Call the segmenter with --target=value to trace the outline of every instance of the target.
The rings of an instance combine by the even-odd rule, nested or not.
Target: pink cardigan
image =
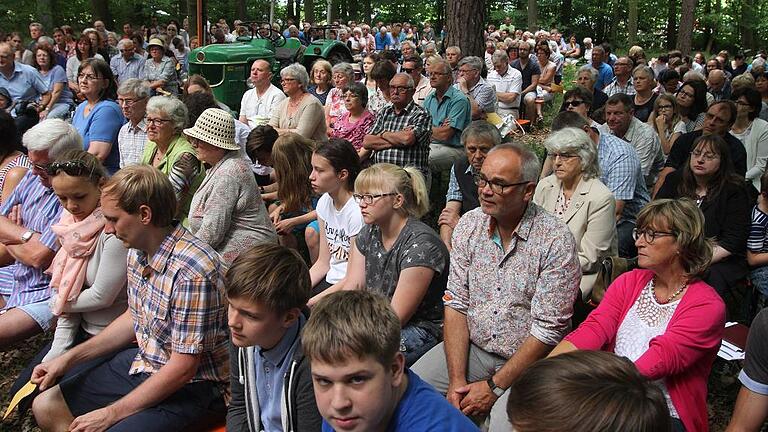
[[[672,401],[686,429],[690,431],[708,431],[708,423],[706,401],[708,376],[721,342],[725,319],[725,305],[715,290],[704,282],[698,281],[691,284],[676,309],[664,334],[652,339],[647,350],[635,363],[640,373],[652,380],[664,379]],[[653,275],[650,270],[639,269],[621,275],[608,289],[602,302],[579,327],[565,338],[579,349],[614,351],[617,331],[626,314]]]

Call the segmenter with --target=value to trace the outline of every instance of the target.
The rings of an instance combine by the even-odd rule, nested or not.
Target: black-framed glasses
[[[171,119],[150,118],[146,118],[146,121],[147,125],[163,126],[164,125],[172,121]]]
[[[89,177],[93,177],[95,166],[90,167],[82,160],[75,159],[62,162],[54,162],[48,165],[46,169],[47,175],[54,176],[62,172],[70,176],[76,176],[78,177],[87,175]]]
[[[405,93],[414,88],[410,86],[390,86],[390,91],[394,93]]]
[[[78,81],[92,81],[97,80],[102,78],[94,74],[78,74],[77,77]]]
[[[367,205],[373,204],[374,200],[384,197],[389,196],[394,196],[398,194],[393,192],[394,193],[374,194],[353,194],[353,197],[358,204],[363,203]]]
[[[123,98],[119,97],[118,96],[117,101],[119,105],[123,105],[127,107],[129,107],[146,98]]]
[[[564,102],[564,106],[567,108],[573,106],[573,107],[577,107],[585,103],[584,101],[578,100],[574,100],[572,101],[568,101]]]
[[[401,68],[401,72],[407,73],[410,74],[415,70],[417,70],[414,68]]]
[[[695,150],[690,152],[691,157],[694,158],[698,158],[702,157],[707,161],[712,161],[721,157],[717,154],[712,152],[703,152],[699,150]]]
[[[473,175],[473,180],[476,186],[483,189],[486,185],[490,186],[492,192],[499,195],[503,194],[506,188],[513,187],[530,183],[529,181],[523,181],[509,184],[501,183],[494,181],[489,180],[482,174],[478,173],[478,174]]]
[[[34,169],[35,169],[39,171],[47,173],[49,168],[51,164],[39,164],[33,163],[32,165]]]
[[[657,231],[649,228],[634,228],[632,231],[632,237],[636,242],[642,236],[648,244],[653,244],[656,238],[660,237],[671,236],[673,237],[677,235],[672,232]]]

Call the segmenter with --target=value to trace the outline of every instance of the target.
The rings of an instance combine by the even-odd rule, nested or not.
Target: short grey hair
[[[402,72],[395,74],[392,79],[399,76],[401,77],[405,77],[407,80],[407,85],[413,89],[414,87],[415,89],[415,82],[410,74]]]
[[[135,78],[131,78],[126,80],[121,83],[117,90],[117,94],[122,95],[132,95],[138,98],[146,98],[150,96],[151,90],[149,86],[146,81],[139,79]]]
[[[655,74],[652,68],[648,66],[644,65],[640,65],[636,67],[635,67],[632,72],[632,77],[636,76],[638,73],[645,74],[646,77],[652,80],[655,80]]]
[[[117,44],[118,51],[119,50],[123,50],[127,44],[135,45],[131,39],[121,39]]]
[[[492,63],[495,65],[502,64],[504,63],[509,64],[509,58],[506,52],[502,50],[496,50],[492,55]]]
[[[436,60],[429,65],[433,68],[436,67],[442,68],[442,72],[448,74],[452,73],[452,69],[450,65],[447,60],[441,58],[438,60]]]
[[[683,77],[683,82],[690,81],[699,81],[704,82],[706,81],[706,77],[701,73],[697,71],[693,70],[690,70],[684,74]]]
[[[476,56],[467,56],[460,60],[458,64],[458,68],[464,65],[468,65],[474,69],[480,71],[482,70],[483,60]]]
[[[446,54],[449,50],[453,51],[457,51],[456,52],[460,57],[461,55],[461,51],[460,47],[456,46],[450,46],[446,48]]]
[[[581,66],[578,71],[577,76],[584,72],[588,72],[590,75],[591,79],[593,82],[597,82],[598,77],[599,73],[598,72],[595,68],[588,64],[584,64],[586,65]]]
[[[344,62],[340,62],[332,67],[332,74],[338,73],[342,73],[347,76],[350,82],[354,80],[354,70],[352,66],[348,63]]]
[[[477,120],[470,123],[468,127],[462,132],[460,139],[462,146],[466,145],[467,140],[472,139],[491,143],[494,148],[501,143],[502,138],[498,130],[495,126],[484,120]]]
[[[188,117],[188,110],[184,103],[175,97],[171,96],[155,96],[150,98],[146,108],[147,114],[154,113],[162,113],[170,117],[176,130],[180,133],[186,125]]]
[[[280,70],[280,78],[291,78],[296,80],[305,91],[309,83],[309,77],[307,71],[304,66],[298,63],[294,63]]]
[[[401,47],[408,46],[415,50],[416,49],[416,45],[413,42],[409,40],[406,40],[402,42]]]
[[[434,51],[436,51],[437,50],[436,45],[435,43],[431,42],[429,43],[428,43],[424,46],[423,51],[430,49]]]
[[[37,42],[38,44],[43,43],[53,46],[55,43],[54,39],[48,36],[43,35],[45,36],[40,36],[37,40]]]
[[[591,138],[584,130],[573,127],[567,127],[551,133],[544,141],[543,144],[548,153],[574,153],[579,157],[582,174],[584,179],[599,178],[599,167],[596,148]]]
[[[510,150],[516,153],[521,158],[521,180],[534,183],[538,182],[541,166],[537,156],[530,148],[523,144],[516,142],[511,142],[500,144],[490,150],[489,154],[503,150]]]
[[[66,152],[72,150],[83,150],[82,138],[74,127],[62,120],[58,119],[46,119],[29,129],[23,136],[22,140],[25,147],[30,151],[47,151],[50,159],[55,159]]]

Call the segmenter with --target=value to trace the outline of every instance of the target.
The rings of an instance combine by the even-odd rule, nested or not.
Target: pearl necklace
[[[651,281],[651,290],[655,300],[660,304],[667,304],[680,294],[681,294],[683,290],[687,287],[687,282],[684,282],[681,287],[670,296],[663,302],[659,300],[656,294],[655,287],[655,276]]]

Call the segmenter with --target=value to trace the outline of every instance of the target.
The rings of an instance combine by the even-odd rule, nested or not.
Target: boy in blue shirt
[[[323,419],[322,431],[432,431],[451,432],[478,431],[477,427],[433,388],[404,366],[405,358],[401,351],[400,322],[386,299],[366,291],[340,291],[324,298],[315,307],[302,335],[302,343],[305,354],[310,360],[316,402]]]
[[[232,399],[227,413],[227,432],[245,432],[320,431],[321,418],[316,407],[308,361],[303,355],[301,347],[301,333],[308,317],[304,311],[310,295],[311,286],[308,268],[296,251],[274,244],[263,244],[254,247],[238,256],[226,274],[225,285],[229,303],[228,324],[231,332],[230,361]]]

